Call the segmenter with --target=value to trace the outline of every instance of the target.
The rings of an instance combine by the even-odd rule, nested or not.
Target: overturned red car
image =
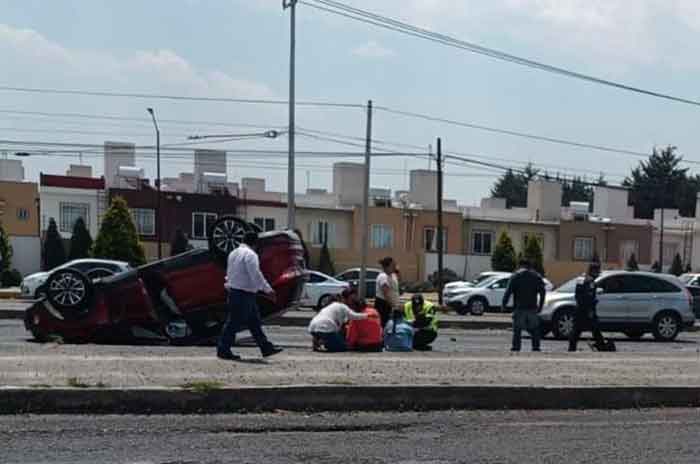
[[[94,280],[73,269],[62,269],[51,274],[46,283],[46,295],[25,312],[25,326],[37,341],[44,342],[58,337],[67,342],[103,341],[108,342],[141,339],[157,339],[179,344],[186,344],[213,338],[220,333],[226,314],[224,285],[227,255],[241,243],[244,234],[249,231],[260,232],[254,225],[232,216],[225,216],[216,221],[209,232],[209,249],[196,249],[112,276]],[[270,320],[298,306],[306,278],[303,245],[299,237],[291,231],[276,231],[259,234],[258,248],[261,270],[276,292],[274,300],[260,294],[258,302],[263,321]]]

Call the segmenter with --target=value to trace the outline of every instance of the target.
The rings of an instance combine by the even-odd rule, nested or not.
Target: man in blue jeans
[[[242,244],[231,252],[228,258],[226,287],[228,292],[227,301],[228,314],[217,347],[217,357],[224,360],[240,360],[240,356],[232,353],[231,348],[235,340],[236,335],[243,327],[247,327],[260,349],[263,356],[267,357],[281,352],[283,350],[269,342],[262,329],[262,324],[257,304],[257,293],[261,291],[274,298],[274,291],[263,275],[260,269],[258,256],[254,249],[258,238],[256,233],[249,232],[244,235]]]
[[[539,313],[542,309],[545,301],[546,291],[543,279],[533,268],[529,260],[521,259],[519,264],[521,268],[512,275],[502,301],[503,308],[507,307],[512,294],[514,298],[513,323],[513,338],[511,351],[516,352],[521,351],[522,330],[527,330],[531,337],[532,343],[532,351],[540,351],[540,341],[541,337]]]

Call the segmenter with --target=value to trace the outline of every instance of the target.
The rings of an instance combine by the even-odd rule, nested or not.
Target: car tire
[[[654,319],[653,328],[653,336],[658,341],[668,342],[672,341],[677,337],[681,330],[681,321],[679,316],[675,312],[669,311],[664,311],[656,316]]]
[[[468,312],[475,316],[482,316],[488,307],[488,302],[485,298],[481,297],[475,297],[470,299],[467,305]]]
[[[316,306],[315,309],[317,312],[329,305],[333,300],[334,296],[329,294],[324,294],[326,295],[321,296],[318,301]]]
[[[92,299],[93,287],[89,278],[79,271],[69,268],[65,268],[52,273],[47,280],[45,287],[47,299],[51,305],[60,311],[82,311],[88,308]]]
[[[554,337],[559,340],[564,340],[568,339],[574,327],[574,313],[573,309],[566,308],[558,311],[554,316],[552,320],[552,332]]]
[[[645,334],[646,332],[643,330],[638,330],[634,329],[636,330],[627,330],[623,332],[627,337],[631,339],[638,340],[642,338]]]
[[[469,310],[467,306],[463,304],[459,303],[454,305],[453,307],[455,311],[458,315],[466,316],[465,315],[469,314]]]
[[[229,254],[242,243],[243,238],[246,233],[253,230],[247,222],[233,216],[221,216],[214,224],[209,232],[208,239],[210,252],[214,253],[217,257],[223,260],[227,259]]]

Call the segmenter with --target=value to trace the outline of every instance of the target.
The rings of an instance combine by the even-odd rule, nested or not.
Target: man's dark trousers
[[[231,347],[235,341],[236,334],[244,327],[248,329],[261,350],[271,345],[262,329],[262,325],[257,304],[256,294],[239,290],[229,290],[227,298],[227,307],[228,313],[222,333],[218,343],[217,350],[218,354],[224,354],[229,353]]]
[[[522,343],[522,330],[527,330],[531,337],[533,351],[540,351],[540,342],[541,338],[540,319],[537,311],[535,310],[516,309],[513,313],[513,330],[512,351],[520,351]]]
[[[574,312],[574,325],[569,340],[569,351],[576,351],[578,341],[582,332],[589,330],[592,332],[595,342],[598,347],[601,347],[605,345],[605,340],[599,328],[598,320],[596,315],[589,316],[585,310],[580,310],[580,309]]]

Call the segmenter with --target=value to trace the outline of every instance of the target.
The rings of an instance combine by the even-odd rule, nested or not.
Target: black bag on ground
[[[616,346],[614,342],[614,341],[608,339],[604,341],[602,345],[598,343],[591,343],[590,345],[593,350],[601,352],[616,352]]]

